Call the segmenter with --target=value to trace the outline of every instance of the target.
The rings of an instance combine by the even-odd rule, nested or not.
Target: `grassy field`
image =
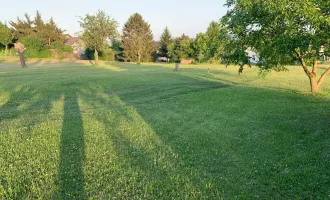
[[[316,96],[308,94],[308,80],[300,67],[290,67],[290,72],[272,73],[265,78],[259,77],[257,68],[248,68],[241,76],[237,76],[237,68],[212,65],[198,65],[184,66],[179,74],[172,71],[175,66],[158,64],[138,65],[119,63],[108,63],[98,67],[92,66],[88,63],[72,63],[34,60],[28,63],[29,68],[21,69],[18,63],[0,61],[0,199],[222,199],[328,199],[330,193],[330,77],[325,81],[322,93]],[[207,68],[211,69],[208,75]]]

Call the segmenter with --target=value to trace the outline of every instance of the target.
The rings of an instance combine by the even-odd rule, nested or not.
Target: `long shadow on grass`
[[[148,123],[137,113],[131,105],[121,101],[118,97],[118,95],[126,99],[128,103],[134,102],[135,105],[139,105],[146,106],[150,103],[172,101],[173,98],[180,99],[187,95],[192,95],[219,89],[220,90],[229,87],[228,85],[196,79],[175,74],[171,79],[176,81],[175,84],[169,84],[137,85],[136,88],[128,88],[114,91],[107,85],[90,86],[83,89],[80,93],[82,100],[87,104],[93,108],[93,117],[98,121],[104,124],[106,133],[108,134],[109,145],[114,149],[119,160],[117,164],[122,170],[113,174],[121,174],[113,179],[118,179],[117,184],[111,184],[116,188],[113,194],[102,190],[107,188],[101,188],[99,193],[114,197],[119,194],[118,198],[145,198],[156,199],[163,198],[165,194],[169,198],[177,198],[218,197],[218,190],[211,190],[204,187],[211,182],[201,180],[203,172],[192,170],[187,170],[185,161],[181,160],[181,156],[169,146],[165,140],[160,140],[158,135],[152,128],[152,122]],[[95,180],[95,182],[106,182],[108,174]],[[104,160],[105,164],[110,161]]]
[[[217,198],[219,193],[222,198],[270,198],[307,198],[311,196],[317,196],[321,198],[328,193],[330,172],[325,169],[330,167],[327,160],[329,141],[329,114],[326,110],[330,109],[329,99],[309,96],[299,95],[292,92],[234,85],[221,84],[214,79],[212,81],[185,73],[173,73],[173,75],[167,74],[167,81],[162,81],[147,85],[142,81],[127,87],[114,89],[100,82],[99,87],[94,90],[89,86],[89,94],[82,94],[84,101],[89,104],[93,103],[96,107],[111,111],[110,113],[94,116],[97,120],[104,123],[109,129],[114,131],[114,135],[109,136],[119,157],[124,161],[127,171],[134,171],[142,176],[139,180],[148,180],[153,190],[145,193],[157,198],[157,193],[166,191],[170,194],[177,193],[172,198]],[[133,137],[142,137],[141,133],[147,133],[146,138],[153,136],[150,142],[139,146]],[[119,97],[120,105],[111,105],[114,101],[103,99],[103,95]],[[164,164],[171,163],[170,167],[165,169],[163,164],[157,165],[152,162],[158,159],[160,154]],[[127,127],[140,127],[135,124],[144,125],[148,131],[133,129],[124,130]],[[114,110],[118,117],[109,117]],[[126,66],[127,70],[135,70],[130,66]],[[101,93],[101,96],[92,96],[96,93]],[[134,183],[140,186],[144,189],[142,183]],[[147,71],[149,66],[141,67]]]
[[[75,80],[62,83],[59,87],[65,89],[64,121],[62,128],[59,176],[61,199],[83,199],[88,197],[111,198],[150,198],[154,197],[180,199],[219,199],[218,192],[222,198],[245,198],[258,199],[277,198],[308,199],[312,197],[326,199],[329,192],[329,132],[329,100],[322,99],[274,90],[228,85],[192,77],[182,73],[170,73],[168,69],[157,68],[167,73],[164,81],[153,83],[138,79],[131,79],[133,84],[123,84],[114,88],[104,79],[87,84]],[[97,163],[104,168],[98,168],[90,163],[86,163],[89,175],[84,177],[83,169],[85,152],[83,123],[77,99],[77,92],[83,101],[91,107],[93,118],[104,125],[108,137],[102,139],[96,135],[105,151],[99,153]],[[14,107],[16,115],[6,113],[2,119],[17,117],[21,114],[15,104],[15,96],[2,108],[6,111]],[[127,71],[117,75],[128,78],[129,72],[140,70],[140,66],[120,66]],[[84,184],[91,184],[91,191],[84,191]],[[92,69],[96,72],[109,73],[105,69]],[[142,66],[142,70],[148,72],[152,68]],[[94,148],[102,147],[97,143]],[[35,95],[46,92],[39,91]],[[108,182],[116,179],[116,183]],[[92,144],[95,139],[91,136]],[[111,71],[111,74],[120,73]],[[111,154],[113,149],[116,155]]]
[[[60,158],[59,178],[60,184],[60,190],[62,199],[85,199],[84,186],[84,176],[83,167],[85,154],[84,133],[83,127],[83,123],[77,99],[77,95],[74,91],[73,93],[66,93],[64,103],[64,119],[62,129],[61,137]]]
[[[241,86],[229,87],[213,87],[212,83],[183,75],[180,80],[191,80],[180,86],[163,85],[145,87],[132,92],[120,92],[116,93],[126,105],[134,108],[145,123],[149,125],[163,143],[170,145],[171,149],[178,154],[184,163],[183,168],[196,172],[193,181],[197,185],[211,183],[210,190],[223,191],[222,197],[231,198],[235,196],[241,198],[273,197],[280,198],[307,198],[312,196],[321,198],[325,198],[329,191],[330,182],[326,180],[330,178],[328,156],[329,137],[327,133],[330,131],[329,122],[329,114],[326,110],[330,109],[329,99],[306,96],[283,91]],[[202,83],[198,91],[189,89],[197,87],[198,83]],[[206,197],[208,193],[202,193],[200,197]],[[201,87],[208,82],[209,87]],[[196,85],[190,85],[194,81]]]
[[[41,94],[41,92],[36,89],[32,87],[26,86],[22,86],[15,89],[11,89],[12,91],[6,103],[0,106],[0,123],[5,120],[9,120],[25,116],[23,117],[31,119],[30,116],[32,113],[36,113],[46,115],[50,111],[51,107],[52,101],[56,100],[60,97],[58,94],[50,96],[47,96],[47,94]],[[27,126],[33,126],[33,124],[27,124]]]
[[[106,166],[112,172],[111,174],[105,173],[100,178],[100,173],[93,174],[94,179],[89,184],[96,188],[101,182],[105,186],[98,189],[98,193],[103,195],[97,197],[106,199],[111,198],[130,199],[134,198],[143,199],[160,199],[165,197],[174,198],[193,197],[192,190],[199,190],[202,183],[194,183],[189,176],[187,171],[185,171],[183,162],[178,158],[176,153],[167,145],[162,142],[148,124],[147,125],[138,114],[121,102],[112,101],[107,101],[107,96],[102,101],[100,97],[94,99],[85,95],[84,101],[88,103],[92,100],[95,107],[102,107],[102,110],[97,110],[94,115],[95,119],[104,124],[107,136],[107,145],[98,144],[100,148],[107,152],[113,147],[116,153],[111,155],[112,159],[117,157],[115,165],[108,159],[102,161],[102,165]],[[191,191],[180,190],[180,188],[189,188]],[[110,180],[117,180],[113,182],[107,182]],[[96,193],[96,191],[91,192]]]

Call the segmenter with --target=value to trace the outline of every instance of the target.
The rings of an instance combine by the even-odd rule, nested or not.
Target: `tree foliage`
[[[32,35],[30,36],[21,38],[20,40],[26,49],[33,49],[38,51],[42,51],[41,50],[45,49],[42,39],[36,36],[36,35]]]
[[[26,12],[24,15],[24,19],[17,17],[17,22],[11,21],[8,23],[13,27],[14,31],[14,35],[16,40],[18,40],[21,38],[29,36],[35,33],[34,29],[34,25],[33,20],[32,21],[30,17]]]
[[[111,42],[111,46],[115,53],[115,60],[120,61],[124,61],[124,53],[123,55],[124,48],[123,50],[121,40],[116,38],[117,39],[113,39]]]
[[[224,26],[221,26],[221,32],[220,37],[221,49],[219,49],[219,55],[221,59],[222,63],[226,64],[226,68],[227,67],[232,64],[234,65],[238,65],[239,67],[238,73],[239,75],[244,72],[243,71],[245,66],[247,66],[251,67],[250,57],[249,59],[248,51],[256,51],[247,45],[246,46],[244,38],[236,37]]]
[[[195,59],[199,62],[203,62],[207,61],[207,60],[209,56],[207,54],[208,48],[208,44],[206,36],[204,33],[200,33],[198,34],[197,35],[194,43],[195,55]]]
[[[208,57],[206,57],[208,61],[217,61],[219,58],[219,54],[224,45],[223,42],[223,36],[221,32],[221,28],[219,23],[212,21],[214,22],[211,22],[205,34],[208,48],[207,47],[206,56]]]
[[[224,47],[224,39],[222,35],[223,34],[221,28],[220,24],[214,21],[212,22],[211,22],[205,33],[201,33],[197,34],[196,39],[194,45],[195,53],[195,57],[197,61],[202,62],[218,62],[220,54]]]
[[[168,53],[172,60],[176,62],[178,62],[183,59],[188,59],[193,58],[194,54],[193,44],[193,40],[189,38],[190,37],[184,34],[181,37],[175,38],[173,43],[169,46],[169,51]]]
[[[50,46],[53,42],[57,41],[64,42],[65,37],[64,36],[64,30],[60,29],[52,18],[47,22],[44,21],[39,11],[37,11],[34,20],[31,20],[31,17],[27,14],[24,15],[24,19],[17,18],[16,22],[11,21],[10,24],[13,27],[14,31],[14,35],[16,40],[20,40],[22,38],[30,36],[35,35],[42,40],[44,45],[46,45]]]
[[[95,64],[98,64],[98,53],[102,48],[105,44],[105,43],[111,39],[116,37],[118,33],[117,32],[118,22],[110,16],[108,15],[103,11],[99,10],[96,14],[93,15],[87,14],[83,17],[82,16],[80,21],[79,21],[81,28],[83,28],[82,40],[84,41],[86,46],[95,50],[95,55],[94,53],[95,60]]]
[[[42,37],[45,44],[45,42],[49,45],[50,45],[54,42],[64,42],[65,38],[64,34],[64,30],[60,29],[55,22],[53,18],[50,18],[49,22],[45,24],[45,25],[43,33],[43,37]]]
[[[20,41],[24,46],[24,53],[27,58],[47,58],[51,57],[51,53],[49,49],[44,46],[43,40],[36,35],[32,35],[30,36],[24,37],[20,39]]]
[[[12,33],[10,29],[9,29],[7,25],[0,22],[0,44],[4,45],[6,48],[6,50],[8,50],[8,46],[11,42],[12,44]]]
[[[285,70],[285,65],[290,64],[293,59],[298,60],[304,71],[310,80],[311,90],[314,94],[318,91],[326,75],[330,74],[330,67],[322,73],[321,77],[317,80],[318,62],[321,55],[325,54],[329,55],[330,21],[330,5],[328,1],[318,0],[279,0],[275,1],[271,0],[227,0],[227,5],[230,9],[227,14],[223,19],[234,38],[241,42],[241,48],[246,49],[250,47],[254,49],[259,53],[261,62],[258,64],[262,71],[267,71],[274,70],[278,71]]]
[[[168,49],[170,45],[173,41],[172,35],[171,34],[167,26],[164,30],[164,31],[161,36],[159,43],[158,50],[158,56],[163,57],[169,58],[168,51]]]
[[[124,50],[124,56],[127,61],[138,62],[138,63],[152,60],[152,55],[155,50],[152,31],[151,32],[150,26],[143,18],[140,14],[136,13],[131,16],[125,24],[123,29],[122,40],[122,47]]]

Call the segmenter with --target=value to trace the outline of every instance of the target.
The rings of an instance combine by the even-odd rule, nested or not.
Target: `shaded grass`
[[[254,198],[325,199],[330,193],[330,164],[329,111],[330,106],[329,79],[325,84],[323,92],[319,96],[304,95],[308,90],[308,81],[300,68],[290,67],[290,73],[273,73],[264,79],[257,76],[257,68],[246,69],[242,76],[237,76],[237,69],[214,65],[194,65],[182,66],[181,73],[174,73],[171,65],[160,66],[151,64],[137,66],[125,63],[107,63],[99,67],[78,63],[56,63],[40,61],[40,63],[31,63],[29,69],[20,69],[18,64],[4,63],[0,66],[0,148],[3,152],[0,156],[0,199],[86,199],[90,198],[97,199],[203,199]],[[207,74],[207,68],[211,68],[211,73]]]

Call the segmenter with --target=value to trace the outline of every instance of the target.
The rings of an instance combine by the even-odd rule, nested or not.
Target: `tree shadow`
[[[46,96],[42,95],[39,91],[28,86],[23,86],[21,87],[19,86],[11,92],[8,99],[0,108],[0,122],[5,120],[9,120],[22,117],[30,118],[30,114],[37,113],[43,115],[48,113],[51,108],[52,101],[58,99],[60,95],[55,95],[51,97]],[[30,124],[31,127],[34,124]]]
[[[134,79],[129,72],[136,70],[143,70],[154,73],[150,66],[116,64],[119,68],[128,69],[121,73],[94,67],[92,73],[118,75],[122,78],[129,78],[133,84],[112,85],[105,75],[103,80],[93,76],[87,84],[82,80],[65,80],[58,85],[59,89],[50,94],[39,88],[35,90],[23,89],[18,91],[0,110],[5,111],[13,108],[13,113],[2,115],[1,120],[17,118],[22,115],[19,107],[22,103],[16,99],[39,97],[38,107],[45,112],[49,112],[51,106],[50,102],[64,94],[64,115],[60,139],[60,154],[58,174],[55,181],[60,190],[55,192],[54,197],[61,199],[110,198],[149,197],[170,198],[220,199],[219,192],[223,198],[269,198],[269,194],[276,198],[285,198],[289,191],[293,192],[289,198],[306,197],[321,194],[327,194],[329,172],[320,171],[330,165],[327,161],[329,138],[329,100],[315,98],[281,91],[239,86],[215,79],[211,80],[196,76],[191,76],[187,73],[175,73],[169,68],[158,68],[154,79],[160,79],[167,72],[171,72],[163,80],[150,84],[150,80]],[[86,135],[97,135],[93,130],[85,131],[83,127],[82,110],[78,103],[78,97],[93,110],[92,118],[104,125],[105,132],[108,134],[104,143],[107,151],[113,148],[116,155],[107,152],[101,153],[103,168],[85,162],[85,147]],[[31,102],[27,106],[26,113],[33,112],[37,106]],[[303,102],[313,103],[313,111],[304,108]],[[117,161],[118,169],[109,169],[108,163]],[[89,176],[84,175],[84,168],[87,164],[88,170]],[[91,191],[85,188],[87,184],[94,184]],[[114,83],[119,80],[115,77],[111,77]],[[124,193],[129,191],[137,192],[133,194]],[[118,183],[110,184],[113,179]],[[99,174],[99,168],[105,171]],[[118,161],[111,157],[118,156]],[[97,143],[94,148],[101,146]]]
[[[59,189],[52,196],[57,199],[85,199],[83,165],[84,163],[85,149],[83,123],[78,103],[77,90],[77,83],[67,83],[67,90],[50,90],[46,87],[31,85],[18,86],[13,89],[11,85],[1,87],[2,91],[8,91],[8,96],[7,101],[0,106],[0,125],[8,123],[13,124],[12,126],[4,126],[0,127],[0,133],[10,132],[15,134],[14,138],[18,137],[22,138],[22,143],[31,140],[37,136],[33,130],[48,121],[58,120],[58,113],[53,113],[56,115],[49,115],[54,102],[60,100],[60,96],[64,96],[64,112],[60,138],[59,148],[60,152],[57,173],[59,174],[54,177],[54,183],[58,185]],[[39,180],[33,180],[30,174],[25,177],[16,177],[15,181],[11,181],[13,185],[17,186],[15,196],[19,199],[25,199],[30,192],[32,186],[23,182],[29,181],[34,182]],[[20,160],[20,157],[11,158],[8,164],[17,162],[28,163],[32,161],[28,154],[29,149],[22,149],[19,155],[26,156],[26,160]],[[52,157],[57,149],[44,149],[46,152],[36,152],[36,156],[43,161],[45,154],[50,153]],[[44,171],[33,171],[34,169],[30,169],[42,179]],[[25,129],[24,134],[20,137],[21,126]],[[0,183],[7,182],[0,175]],[[2,153],[7,154],[10,149],[4,149]],[[10,131],[15,127],[17,131]],[[53,134],[51,139],[55,139]],[[5,187],[5,191],[10,189]]]
[[[116,93],[127,106],[134,108],[141,117],[154,131],[162,142],[171,146],[172,150],[182,158],[184,167],[196,172],[197,185],[202,182],[212,182],[214,190],[225,191],[222,196],[228,198],[235,196],[242,198],[253,198],[262,197],[266,198],[270,195],[277,198],[294,197],[295,193],[305,197],[330,192],[324,187],[319,187],[318,184],[324,183],[330,174],[318,167],[321,162],[323,166],[330,166],[326,161],[327,149],[329,142],[329,113],[324,111],[330,109],[329,99],[296,94],[290,91],[272,90],[263,88],[236,86],[232,87],[212,87],[214,83],[194,77],[188,77],[197,84],[205,82],[213,89],[212,96],[207,88],[199,88],[198,95],[192,95],[195,91],[184,85],[177,87],[185,90],[175,92],[175,85],[171,85],[166,88],[157,86],[153,88],[146,86],[132,92]],[[302,108],[307,101],[313,104],[313,112]],[[186,79],[183,73],[180,80]],[[219,111],[209,113],[210,109]],[[300,166],[306,167],[297,171]],[[306,183],[316,183],[310,186]],[[288,194],[287,189],[293,192]],[[163,88],[158,91],[156,87]],[[289,170],[288,174],[282,172]],[[309,172],[316,176],[308,175]],[[181,94],[180,98],[176,94]],[[310,157],[315,157],[311,161]],[[313,161],[317,158],[318,162]]]
[[[44,61],[42,59],[38,59],[34,60],[33,58],[33,61],[31,61],[27,60],[27,64],[29,68],[29,66],[32,67],[38,67],[43,64],[44,64]]]
[[[92,65],[94,65],[94,62],[93,61],[89,59],[88,62]]]
[[[60,156],[59,179],[61,198],[64,199],[85,199],[84,184],[84,174],[83,169],[85,153],[85,149],[84,134],[82,117],[80,111],[77,98],[77,94],[74,92],[70,93],[65,93],[64,100],[64,119],[62,129],[61,137]]]
[[[201,172],[193,170],[187,170],[185,161],[181,159],[181,155],[174,151],[165,141],[158,138],[158,134],[152,129],[152,125],[145,121],[138,113],[134,111],[135,107],[132,107],[121,100],[113,90],[105,85],[99,85],[96,90],[93,86],[84,88],[80,93],[83,101],[93,109],[98,110],[91,116],[96,120],[104,125],[109,142],[109,146],[114,149],[116,156],[121,160],[116,164],[120,167],[121,171],[112,170],[114,175],[106,175],[118,180],[116,184],[110,184],[113,186],[112,191],[101,191],[106,188],[100,188],[100,193],[106,194],[100,198],[112,197],[117,198],[129,199],[133,197],[148,199],[160,199],[164,197],[162,193],[167,190],[167,198],[195,198],[199,196],[214,198],[219,197],[217,191],[203,190],[206,182],[201,181]],[[165,92],[160,90],[155,99],[151,99],[150,101],[166,100],[166,98],[175,98],[179,94]],[[105,177],[100,177],[98,181],[94,180],[96,182],[101,182],[106,181]],[[180,188],[190,188],[191,191],[180,190]],[[142,104],[142,102],[135,97],[131,97]],[[194,88],[191,93],[198,92]],[[140,95],[144,95],[140,89],[139,91]],[[201,87],[199,91],[205,90]],[[105,159],[105,163],[110,162]],[[144,190],[144,194],[139,192]],[[133,130],[129,127],[135,127]],[[191,177],[192,173],[195,177]],[[196,193],[192,192],[196,189]]]

